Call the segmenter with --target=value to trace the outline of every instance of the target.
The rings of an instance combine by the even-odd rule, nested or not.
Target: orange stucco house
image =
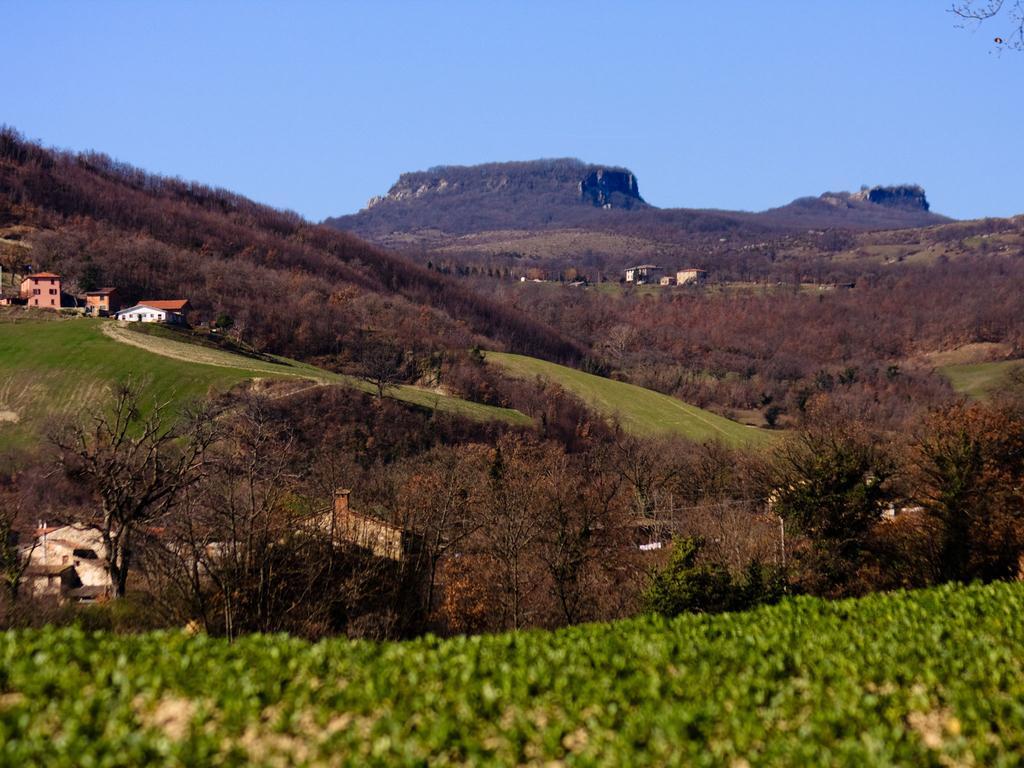
[[[85,296],[86,300],[86,311],[91,314],[100,315],[108,315],[119,310],[121,306],[116,287],[105,287],[98,290],[86,292]]]
[[[20,287],[21,298],[26,300],[27,306],[59,310],[61,305],[61,276],[50,271],[27,275],[22,281]]]

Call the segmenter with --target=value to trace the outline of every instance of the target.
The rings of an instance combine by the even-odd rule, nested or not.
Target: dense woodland
[[[364,394],[329,387],[279,400],[242,391],[199,405],[167,431],[156,427],[159,413],[141,416],[131,386],[115,393],[103,419],[56,427],[31,464],[8,456],[0,468],[0,525],[9,533],[38,518],[95,525],[110,542],[109,566],[122,599],[83,611],[35,601],[21,589],[24,564],[10,543],[1,550],[3,622],[18,625],[75,619],[123,629],[191,623],[217,635],[281,630],[312,637],[338,633],[379,638],[559,626],[655,611],[665,613],[732,610],[803,593],[839,598],[881,589],[1016,577],[1024,547],[1024,405],[1011,399],[989,405],[952,404],[934,412],[910,433],[882,434],[826,394],[816,399],[802,428],[772,452],[751,455],[708,444],[633,438],[583,414],[569,441],[563,435],[443,419]],[[335,541],[327,524],[336,488],[353,488],[353,508],[402,528],[414,541],[400,561]]]

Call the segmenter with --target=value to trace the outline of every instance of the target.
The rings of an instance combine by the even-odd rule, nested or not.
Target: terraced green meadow
[[[1019,765],[1024,745],[1024,584],[997,584],[884,594],[836,603],[801,597],[747,613],[683,617],[669,621],[647,618],[561,630],[379,644],[332,639],[313,644],[284,636],[250,636],[233,643],[175,631],[124,637],[69,629],[0,633],[0,764],[24,766],[247,765],[529,765],[731,766]]]
[[[534,358],[506,353],[486,352],[487,361],[500,366],[509,374],[523,378],[543,377],[555,382],[584,401],[589,406],[605,417],[616,419],[626,429],[643,436],[662,435],[678,436],[695,441],[718,440],[733,446],[752,446],[766,444],[776,436],[772,433],[740,424],[667,395],[624,382],[612,380]]]
[[[112,385],[129,378],[144,385],[143,403],[170,402],[177,409],[194,399],[256,379],[301,380],[314,384],[347,386],[371,392],[369,383],[282,358],[264,360],[178,341],[161,335],[139,333],[113,321],[81,318],[61,319],[24,319],[23,314],[6,313],[0,317],[0,438],[8,445],[26,445],[38,439],[52,419],[86,414],[103,403]],[[529,423],[528,417],[517,411],[486,406],[410,386],[389,389],[389,396],[416,405],[478,419],[500,419],[515,423]]]

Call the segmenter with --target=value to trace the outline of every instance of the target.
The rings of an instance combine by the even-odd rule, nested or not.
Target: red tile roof
[[[59,279],[61,276],[58,274],[50,272],[41,272],[38,273],[27,275],[25,279],[42,278],[55,278]]]
[[[173,300],[141,300],[136,304],[148,306],[152,308],[170,311],[179,312],[183,311],[189,304],[188,299],[177,299]]]
[[[108,295],[116,291],[116,288],[112,287],[105,287],[100,289],[92,291],[87,291],[85,295],[89,296],[104,295]]]

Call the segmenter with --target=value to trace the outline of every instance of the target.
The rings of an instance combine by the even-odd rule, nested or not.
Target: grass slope
[[[714,616],[687,616],[671,621],[648,618],[562,630],[384,644],[330,640],[312,644],[284,636],[249,636],[234,643],[175,631],[127,637],[72,629],[0,633],[0,763],[7,765],[651,765],[1018,765],[1024,741],[1024,584],[1001,584],[884,594],[837,603],[802,597],[748,613]]]
[[[634,385],[597,376],[534,358],[506,353],[488,352],[485,359],[500,366],[512,375],[527,378],[538,376],[552,380],[580,398],[600,414],[618,419],[624,428],[642,435],[675,435],[698,441],[719,440],[731,445],[750,445],[761,444],[773,438],[773,434],[742,425],[672,397]]]
[[[1011,375],[1024,367],[1024,361],[1015,360],[942,366],[937,370],[946,377],[957,392],[978,399],[985,399],[1012,385]]]
[[[282,358],[267,361],[178,341],[163,335],[138,333],[108,321],[81,319],[6,321],[0,317],[0,437],[9,445],[25,444],[37,439],[50,418],[85,413],[103,402],[112,384],[130,377],[145,383],[144,401],[170,401],[178,406],[214,391],[222,391],[253,378],[300,379],[327,385],[336,384],[371,390],[370,384]],[[481,405],[404,385],[388,391],[392,397],[413,404],[478,419],[500,419],[516,423],[529,423],[529,418],[517,411]]]

